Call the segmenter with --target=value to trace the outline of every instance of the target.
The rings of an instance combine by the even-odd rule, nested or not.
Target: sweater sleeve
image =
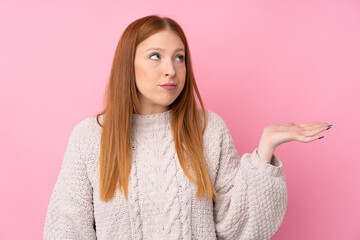
[[[214,199],[214,217],[216,232],[219,239],[241,239],[245,240],[256,239],[269,239],[273,236],[280,226],[286,211],[287,199],[287,189],[285,176],[282,170],[282,162],[274,155],[272,156],[271,165],[257,155],[257,148],[251,153],[246,153],[240,158],[234,145],[233,140],[224,121],[221,118],[221,150],[218,169],[214,186],[219,196],[219,199]]]
[[[73,130],[70,136],[59,175],[55,184],[50,200],[47,211],[45,222],[43,235],[44,239],[85,239],[87,240],[96,239],[93,210],[93,203],[92,188],[87,175],[86,166],[84,162],[84,157],[81,153],[80,144],[82,137],[83,130],[80,122]]]

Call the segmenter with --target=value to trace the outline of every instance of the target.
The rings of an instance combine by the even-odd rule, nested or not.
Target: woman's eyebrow
[[[146,52],[150,50],[157,50],[162,51],[165,49],[159,48],[150,48],[145,51]],[[185,51],[184,48],[178,48],[173,52],[184,51]]]

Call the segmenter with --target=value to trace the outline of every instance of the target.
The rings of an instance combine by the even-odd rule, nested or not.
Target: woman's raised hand
[[[271,125],[264,128],[262,136],[263,140],[269,144],[274,148],[286,142],[293,141],[297,141],[306,143],[314,141],[322,137],[319,133],[320,133],[331,128],[333,126],[328,123],[324,122],[314,122],[304,123],[296,125],[292,122],[276,125]]]
[[[318,134],[333,127],[331,124],[324,122],[314,122],[304,123],[296,125],[296,124],[292,122],[287,123],[281,124],[270,125],[264,128],[259,144],[257,152],[260,158],[270,163],[273,153],[276,147],[286,142],[293,141],[297,141],[306,143],[314,141],[323,137]]]

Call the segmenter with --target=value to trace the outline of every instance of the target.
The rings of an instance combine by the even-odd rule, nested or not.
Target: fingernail
[[[326,130],[330,129],[333,125],[331,123]]]
[[[321,139],[325,137],[323,136],[322,136],[317,139]]]

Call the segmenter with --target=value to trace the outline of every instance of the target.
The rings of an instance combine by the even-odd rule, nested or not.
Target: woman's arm
[[[225,122],[221,118],[221,145],[220,164],[214,186],[220,198],[214,200],[214,213],[217,236],[226,239],[270,239],[275,233],[281,224],[286,210],[287,200],[287,189],[285,176],[282,170],[282,164],[278,158],[274,155],[272,157],[272,164],[269,164],[257,154],[257,148],[251,153],[246,153],[240,158],[237,152],[230,134]]]
[[[92,188],[87,175],[86,166],[83,159],[79,145],[83,132],[82,127],[82,123],[79,123],[71,133],[59,175],[52,193],[47,212],[43,235],[44,239],[84,239],[88,240],[92,239],[96,239],[96,235],[94,227],[93,201]]]

